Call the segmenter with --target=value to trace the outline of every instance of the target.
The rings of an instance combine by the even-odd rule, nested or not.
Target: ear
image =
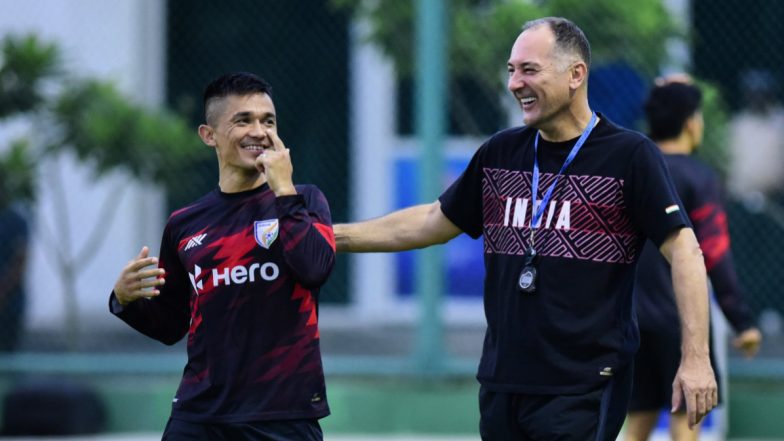
[[[570,89],[575,90],[579,88],[586,82],[588,74],[588,67],[584,61],[577,61],[569,68],[570,78]]]
[[[702,113],[699,111],[687,119],[685,125],[685,129],[691,138],[694,144],[697,145],[701,143],[704,132],[704,122]]]
[[[696,115],[692,115],[685,120],[684,127],[685,131],[692,135],[695,133],[697,122]]]
[[[214,129],[210,126],[205,124],[201,124],[198,128],[198,133],[200,137],[205,144],[209,146],[215,147],[216,143],[214,133]]]

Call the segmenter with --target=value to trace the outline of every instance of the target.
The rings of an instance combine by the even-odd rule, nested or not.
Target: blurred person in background
[[[462,233],[484,238],[486,272],[484,298],[487,329],[477,377],[479,381],[480,433],[484,441],[555,440],[615,440],[625,418],[631,390],[633,356],[639,342],[632,309],[635,263],[646,238],[652,239],[675,268],[673,280],[684,327],[682,364],[674,379],[673,403],[687,407],[691,425],[698,423],[716,404],[716,383],[709,359],[707,282],[699,246],[667,173],[658,148],[646,137],[618,126],[590,109],[587,96],[591,46],[582,31],[568,19],[549,17],[526,23],[513,45],[508,62],[508,88],[523,111],[523,125],[496,133],[480,147],[461,176],[433,203],[406,208],[369,221],[334,225],[338,251],[360,252],[401,251],[445,243]]]
[[[657,80],[644,105],[650,137],[660,148],[684,208],[690,219],[704,255],[705,264],[715,296],[721,309],[737,334],[733,345],[746,356],[751,357],[757,353],[761,342],[761,334],[755,326],[751,310],[745,302],[732,259],[726,214],[723,207],[721,185],[717,174],[705,164],[691,155],[703,140],[704,123],[701,109],[702,93],[683,73]],[[661,255],[654,244],[649,241],[645,244],[638,265],[635,294],[636,309],[640,331],[640,348],[635,357],[634,383],[625,432],[625,441],[643,441],[648,439],[658,421],[661,410],[671,406],[672,382],[681,358],[680,343],[681,339],[677,307],[671,281],[671,266]],[[690,431],[685,412],[679,411],[670,416],[670,432],[672,439],[677,441],[698,440],[699,426]],[[711,361],[719,383],[717,367],[711,349]]]
[[[3,254],[3,258],[0,262],[0,352],[10,352],[18,349],[23,327],[24,314],[26,301],[24,278],[27,265],[29,234],[28,222],[25,218],[12,204],[11,195],[7,194],[2,178],[0,176],[0,250]]]
[[[778,84],[771,71],[755,69],[743,72],[741,78],[741,93],[744,108],[730,119],[729,130],[729,146],[730,163],[728,181],[728,186],[733,195],[749,202],[760,202],[772,196],[782,196],[784,185],[784,108],[777,100]]]
[[[269,84],[251,73],[235,73],[218,77],[207,86],[204,93],[205,122],[197,130],[204,143],[216,150],[219,176],[218,187],[190,205],[172,213],[164,229],[159,258],[151,257],[146,246],[121,272],[110,296],[110,311],[139,332],[170,345],[187,336],[188,359],[162,439],[168,440],[319,440],[323,438],[318,419],[329,414],[320,349],[317,310],[319,288],[330,274],[336,254],[329,207],[323,193],[313,185],[293,185],[291,155],[278,136],[278,122]]]

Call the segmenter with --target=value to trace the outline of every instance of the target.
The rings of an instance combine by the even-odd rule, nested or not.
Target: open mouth
[[[520,104],[525,108],[530,107],[537,101],[536,97],[531,96],[529,97],[523,97],[519,99]]]
[[[271,150],[271,147],[267,147],[260,145],[247,145],[240,147],[243,149],[241,150],[252,152],[256,154],[256,155],[260,154],[266,150]]]

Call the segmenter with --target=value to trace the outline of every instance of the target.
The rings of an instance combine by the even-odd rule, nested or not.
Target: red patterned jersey
[[[199,422],[238,422],[288,419],[319,418],[329,414],[320,352],[317,302],[319,288],[327,278],[335,261],[335,246],[327,200],[315,186],[297,186],[298,195],[277,197],[266,184],[254,190],[228,194],[216,190],[171,215],[163,233],[159,264],[167,273],[159,296],[133,302],[122,308],[112,294],[110,307],[113,313],[141,333],[168,344],[174,344],[186,336],[188,359],[179,388],[173,401],[172,417]]]

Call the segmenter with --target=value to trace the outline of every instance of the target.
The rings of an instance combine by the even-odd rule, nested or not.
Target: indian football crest
[[[278,219],[267,219],[269,220],[257,221],[254,222],[254,233],[255,239],[260,246],[268,250],[272,244],[278,237],[279,227]]]

